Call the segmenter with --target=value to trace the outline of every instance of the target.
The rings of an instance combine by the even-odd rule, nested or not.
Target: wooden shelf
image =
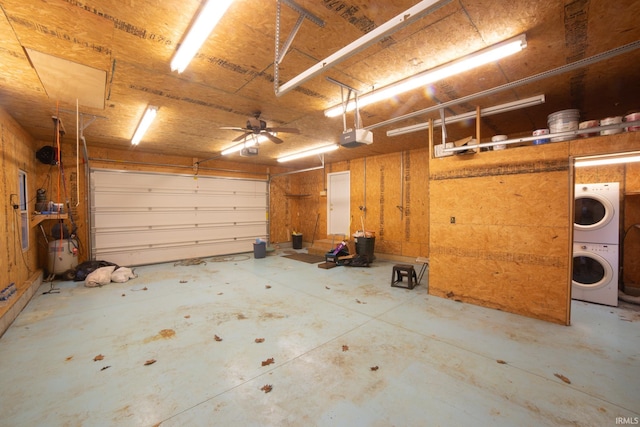
[[[42,222],[46,220],[61,220],[68,219],[68,214],[64,213],[56,213],[54,214],[37,214],[32,216],[31,221],[31,226],[32,228],[38,225]]]

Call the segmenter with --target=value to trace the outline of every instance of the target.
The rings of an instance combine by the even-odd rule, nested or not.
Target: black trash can
[[[299,233],[297,234],[292,234],[292,241],[293,249],[302,249],[302,241],[303,235]]]
[[[375,258],[374,254],[375,242],[375,237],[356,237],[356,253],[360,255],[366,255],[369,261],[372,262]]]
[[[266,242],[262,242],[258,243],[254,243],[254,258],[258,259],[259,258],[265,258],[266,256]]]

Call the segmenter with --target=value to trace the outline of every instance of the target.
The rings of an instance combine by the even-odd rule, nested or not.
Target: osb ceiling
[[[268,126],[298,128],[301,134],[279,134],[284,144],[260,143],[258,157],[227,156],[228,160],[273,165],[277,157],[338,141],[343,129],[343,118],[325,118],[323,111],[341,102],[341,88],[326,78],[330,77],[364,93],[520,34],[526,34],[527,46],[522,52],[488,65],[361,109],[362,126],[373,126],[373,145],[341,149],[326,155],[327,163],[422,147],[427,145],[427,131],[388,138],[386,131],[439,118],[438,111],[407,118],[391,125],[375,126],[383,121],[549,71],[640,40],[640,2],[633,0],[559,0],[517,1],[451,0],[430,13],[279,97],[274,90],[277,0],[236,0],[183,74],[171,71],[169,64],[196,12],[202,7],[202,0],[0,0],[0,104],[35,139],[49,145],[54,139],[53,115],[62,119],[66,139],[76,140],[76,120],[81,122],[90,157],[93,147],[120,147],[124,149],[205,159],[218,156],[240,133],[220,127],[242,127],[257,110]],[[640,48],[609,59],[446,108],[446,117],[542,94],[546,97],[545,104],[485,118],[480,122],[483,141],[498,133],[518,137],[547,126],[547,114],[569,108],[581,110],[581,120],[605,118],[640,111]],[[281,0],[280,47],[284,44],[300,15],[291,5],[297,5],[325,23],[322,27],[306,18],[279,66],[280,85],[420,2],[409,0]],[[138,147],[131,147],[130,140],[147,104],[159,106],[158,117]],[[475,123],[468,121],[446,126],[449,141],[475,134]],[[347,128],[353,128],[354,116],[350,112],[346,118]],[[295,166],[320,162],[317,158],[290,165]]]

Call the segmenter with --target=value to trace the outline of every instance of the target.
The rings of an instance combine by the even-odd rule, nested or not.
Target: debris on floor
[[[507,364],[507,362],[503,360],[497,359],[499,360],[496,360],[497,363],[502,364]]]
[[[94,361],[100,361],[104,359],[104,356],[102,354],[98,354],[100,355],[95,356],[93,360]]]
[[[373,371],[377,371],[379,368],[377,365],[375,366],[370,367],[370,370]]]
[[[206,262],[204,260],[197,258],[190,258],[192,259],[187,259],[174,263],[174,266],[189,266],[194,265],[205,264],[206,266]]]
[[[571,381],[567,377],[563,375],[558,373],[554,373],[555,376],[560,379],[564,382],[568,384],[571,384]]]
[[[263,361],[262,362],[262,366],[266,366],[270,365],[274,363],[274,358],[269,358]]]
[[[263,338],[256,338],[255,341],[257,343],[261,343],[265,341],[265,339]]]
[[[219,341],[218,342],[222,341],[222,338],[217,335],[214,335],[214,337],[215,341]]]
[[[147,366],[155,363],[156,361],[156,359],[151,359],[147,360],[144,364],[144,366]]]
[[[342,345],[342,351],[344,352],[349,350],[349,349],[348,345]]]
[[[102,366],[101,371],[103,371],[111,367],[112,366],[108,365],[103,367]]]
[[[266,384],[260,389],[266,393],[270,393],[268,392],[272,391],[272,385],[268,384]]]

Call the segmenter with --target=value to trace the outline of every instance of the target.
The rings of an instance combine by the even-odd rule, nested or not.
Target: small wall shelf
[[[31,228],[35,227],[45,220],[61,220],[68,219],[68,214],[60,213],[55,213],[53,214],[36,214],[32,216],[31,221]]]

